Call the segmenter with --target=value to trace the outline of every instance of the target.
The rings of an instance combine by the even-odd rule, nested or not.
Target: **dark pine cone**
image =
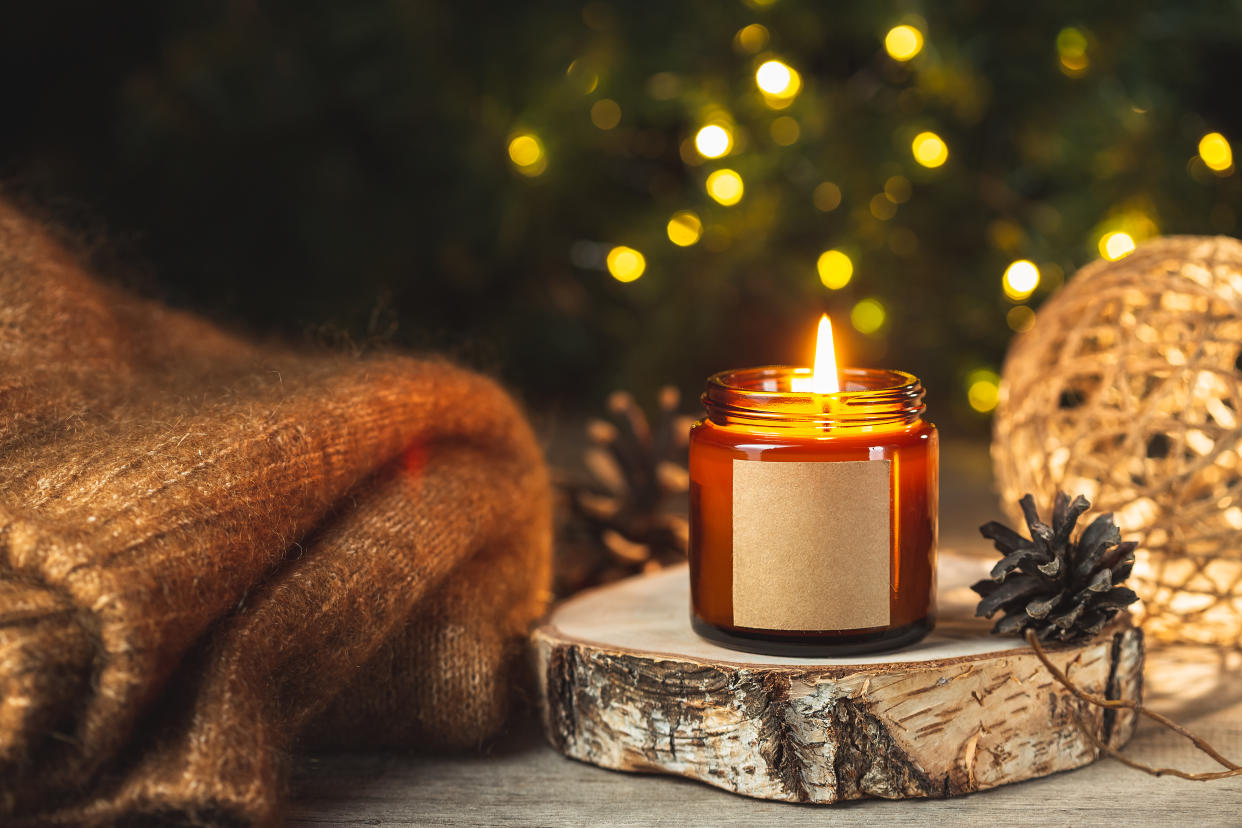
[[[1121,535],[1111,512],[1099,516],[1072,542],[1070,536],[1079,517],[1090,508],[1090,503],[1080,494],[1071,503],[1066,493],[1057,494],[1051,527],[1040,520],[1030,493],[1019,501],[1031,534],[1030,541],[996,520],[979,527],[982,535],[992,540],[1004,557],[991,569],[991,578],[979,581],[971,588],[982,597],[975,614],[991,618],[999,609],[1003,614],[991,632],[1021,635],[1028,629],[1036,631],[1040,641],[1066,642],[1093,636],[1122,608],[1138,600],[1135,591],[1120,585],[1130,574],[1135,559],[1133,542],[1120,543]]]

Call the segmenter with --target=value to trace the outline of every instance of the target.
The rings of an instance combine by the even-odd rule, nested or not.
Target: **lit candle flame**
[[[813,371],[811,377],[793,377],[791,383],[791,389],[796,392],[804,392],[808,391],[819,394],[839,393],[840,388],[831,323],[828,316],[823,314],[818,326],[816,350]]]

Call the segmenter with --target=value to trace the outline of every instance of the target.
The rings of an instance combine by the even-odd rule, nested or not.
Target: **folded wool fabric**
[[[524,633],[546,604],[550,562],[549,494],[541,452],[520,411],[493,382],[438,361],[303,354],[245,342],[198,319],[128,295],[94,279],[37,224],[0,200],[0,824],[266,824],[277,821],[289,753],[306,744],[460,747],[478,743],[500,727],[522,670]]]

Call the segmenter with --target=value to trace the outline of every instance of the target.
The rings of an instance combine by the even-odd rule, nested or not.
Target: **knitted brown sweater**
[[[512,401],[492,382],[433,360],[306,355],[246,343],[195,318],[122,293],[93,279],[39,227],[0,200],[0,824],[269,823],[278,819],[287,755],[312,737],[319,743],[444,747],[477,744],[501,725],[519,669],[523,633],[545,604],[550,551],[547,477],[538,445]]]

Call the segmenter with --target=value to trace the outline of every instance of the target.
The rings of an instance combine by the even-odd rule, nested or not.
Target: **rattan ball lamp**
[[[991,451],[1002,502],[1012,509],[1024,492],[1034,492],[1037,502],[1050,503],[1058,490],[1085,494],[1098,511],[1113,511],[1126,538],[1140,542],[1133,584],[1143,600],[1145,629],[1159,639],[1230,645],[1242,644],[1242,242],[1228,237],[1169,237],[1145,243],[1124,259],[1087,265],[1039,310],[1035,326],[1015,341],[1005,363]]]

